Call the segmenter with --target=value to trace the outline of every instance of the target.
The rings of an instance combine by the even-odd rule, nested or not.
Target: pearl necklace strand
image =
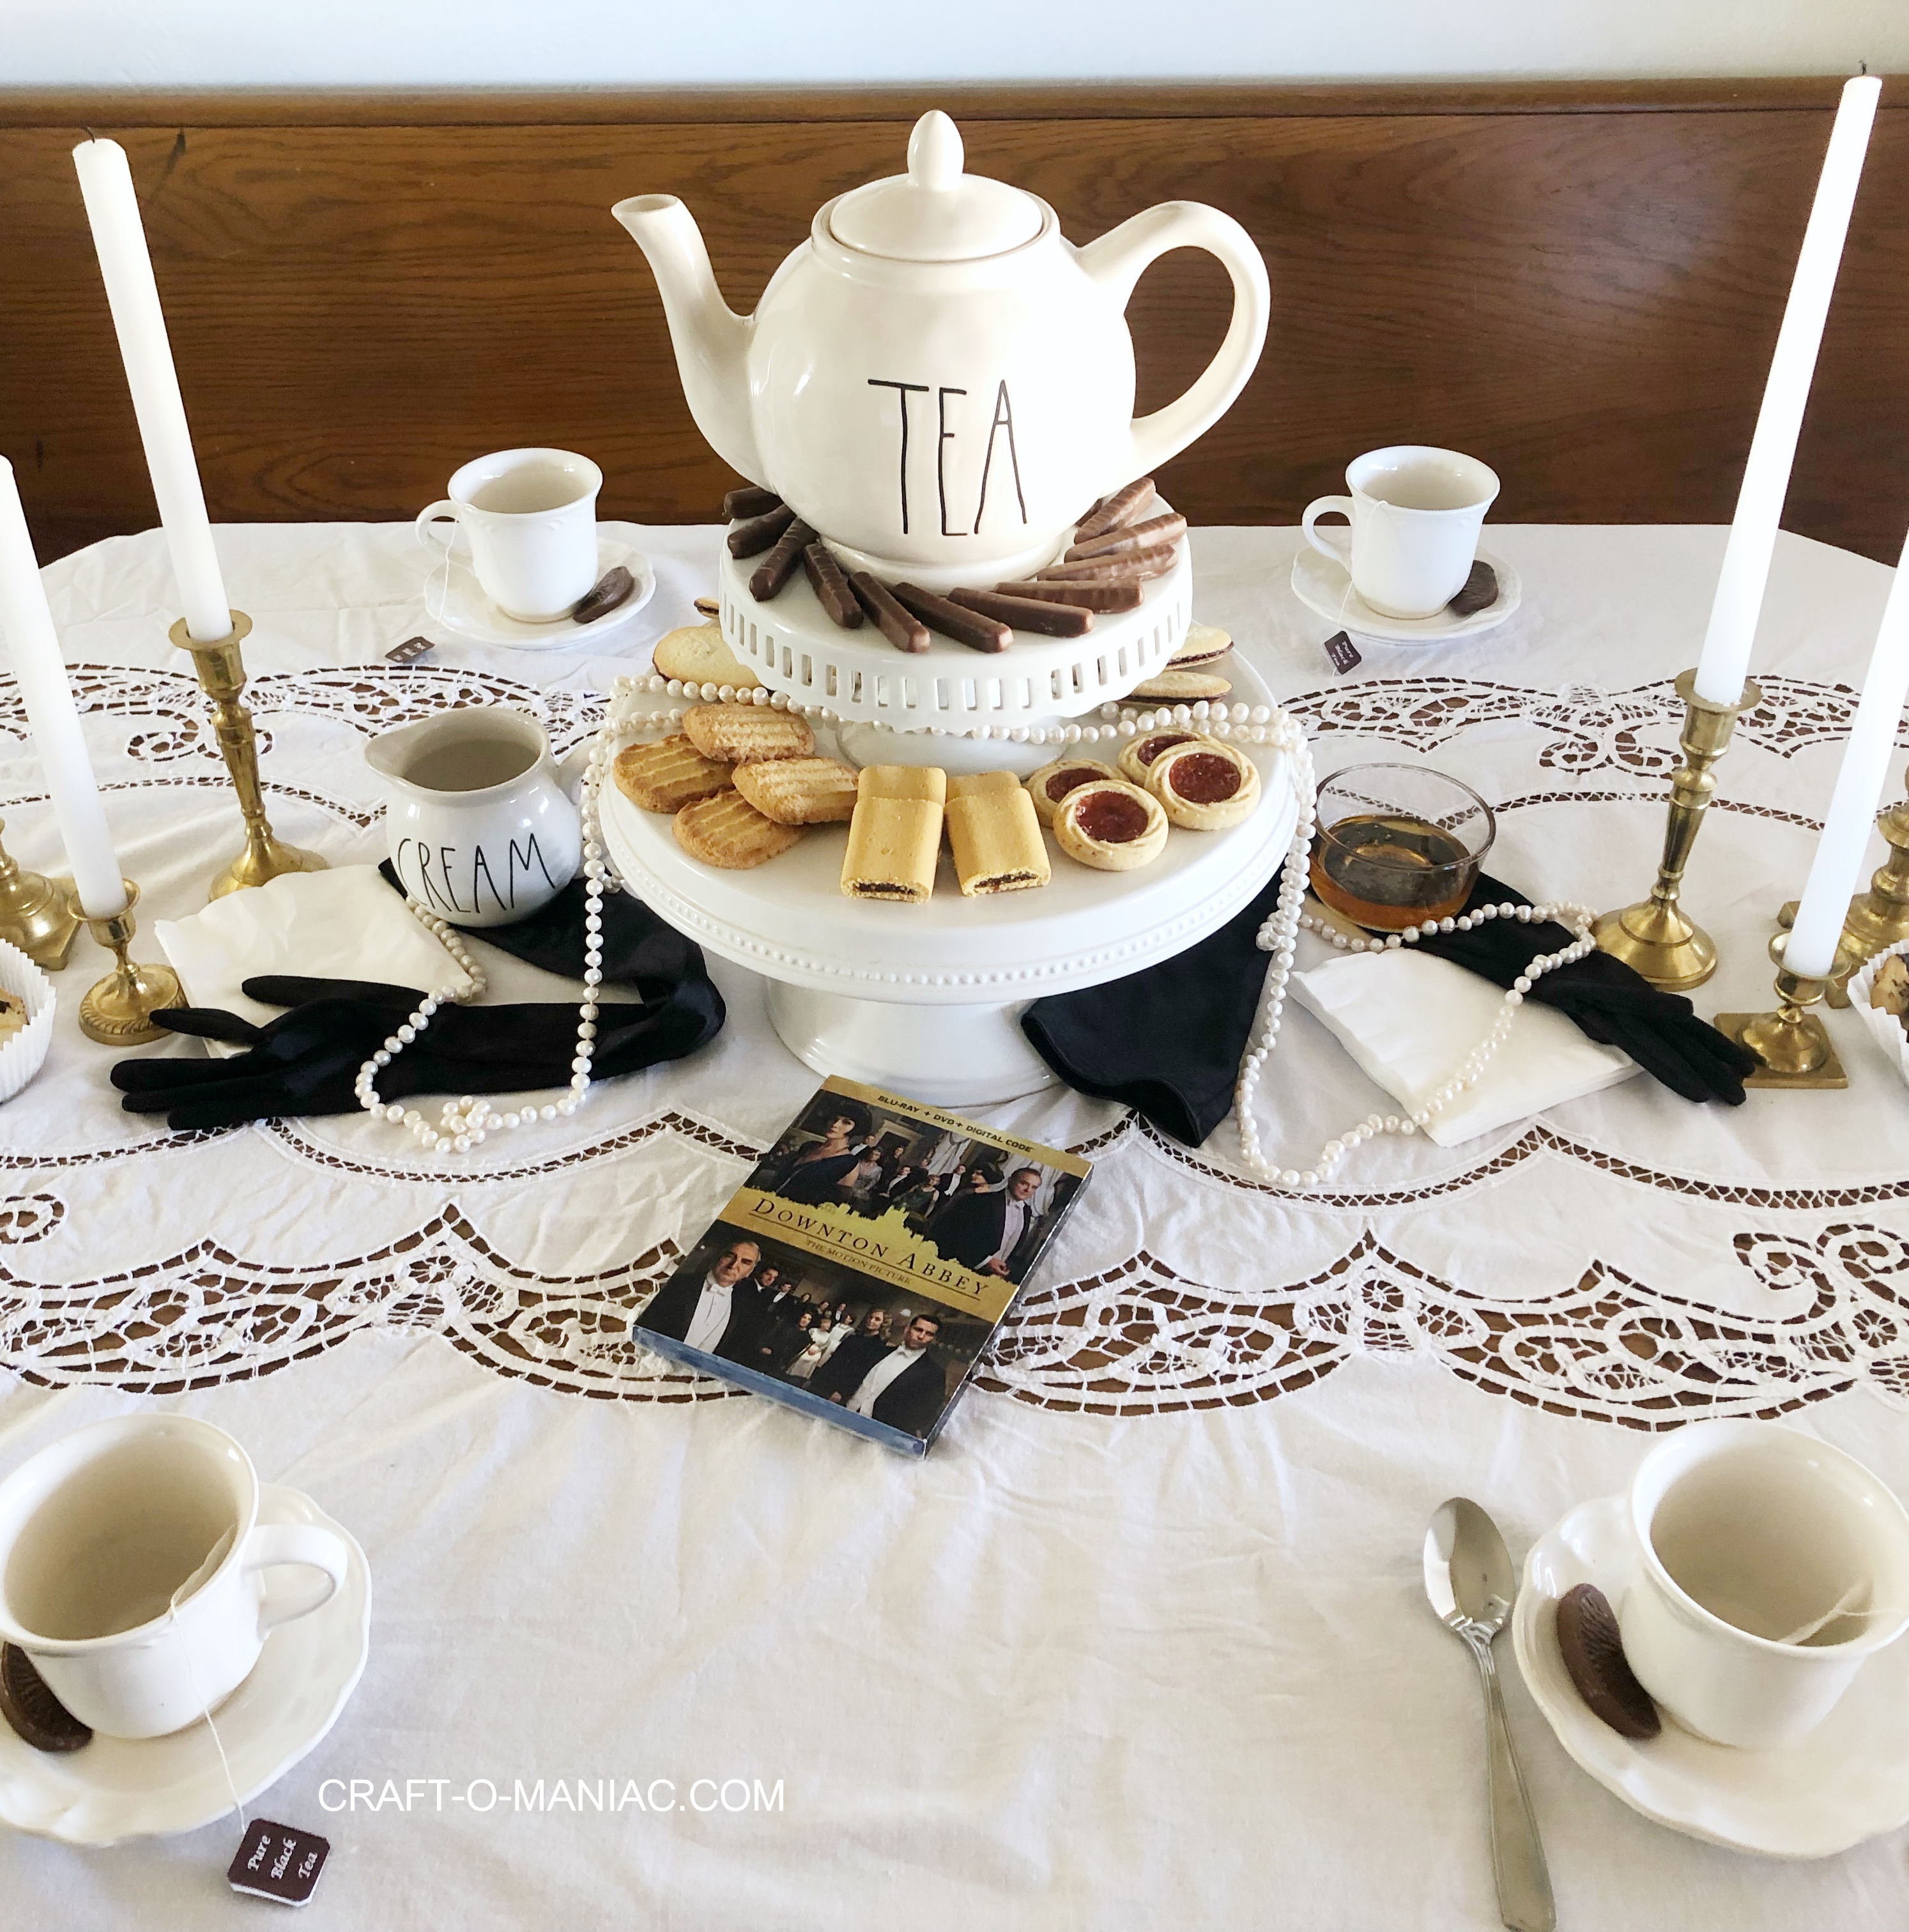
[[[1274,911],[1256,936],[1259,949],[1271,955],[1257,1028],[1239,1070],[1234,1108],[1244,1160],[1254,1174],[1285,1191],[1316,1187],[1348,1150],[1382,1133],[1411,1136],[1476,1082],[1508,1034],[1514,1012],[1538,977],[1589,954],[1592,911],[1577,904],[1489,906],[1379,939],[1351,939],[1301,913],[1316,820],[1315,779],[1309,746],[1296,723],[1282,708],[1200,701],[1126,716],[1112,702],[1100,707],[1100,724],[929,728],[929,735],[1058,746],[1121,741],[1175,726],[1284,752],[1290,761],[1299,807]],[[1276,1046],[1298,930],[1310,929],[1350,952],[1391,950],[1436,932],[1466,932],[1498,916],[1531,922],[1555,919],[1571,924],[1577,936],[1568,948],[1533,959],[1505,995],[1492,1029],[1423,1109],[1408,1118],[1373,1114],[1324,1145],[1313,1169],[1280,1169],[1264,1156],[1252,1110],[1262,1066]],[[684,682],[653,674],[618,677],[607,713],[593,741],[581,801],[586,894],[584,986],[569,1090],[557,1102],[499,1111],[486,1098],[468,1096],[446,1102],[435,1124],[419,1110],[380,1100],[377,1076],[422,1034],[442,1005],[475,1000],[485,990],[485,975],[447,921],[407,901],[414,916],[444,945],[465,977],[429,994],[359,1069],[355,1094],[364,1111],[407,1129],[425,1151],[464,1154],[491,1134],[574,1115],[589,1091],[602,980],[602,896],[622,885],[606,863],[600,823],[600,790],[622,740],[647,730],[678,728],[684,707],[641,711],[642,695],[664,694],[693,703],[743,702],[838,722],[831,709],[800,706],[781,692]]]

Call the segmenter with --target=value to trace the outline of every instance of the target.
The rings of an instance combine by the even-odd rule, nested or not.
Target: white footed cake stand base
[[[722,871],[690,858],[676,842],[669,817],[644,811],[608,784],[601,816],[608,851],[623,880],[659,915],[716,956],[770,979],[769,1011],[780,1038],[805,1064],[936,1105],[968,1107],[1012,1099],[1054,1083],[1055,1077],[1025,1040],[1018,1022],[1032,1000],[1122,977],[1179,952],[1217,928],[1253,899],[1283,856],[1296,820],[1296,803],[1283,754],[1241,746],[1259,765],[1264,796],[1250,818],[1226,832],[1172,832],[1161,858],[1130,874],[1093,872],[1049,848],[1053,878],[1046,888],[969,899],[960,896],[944,850],[934,897],[919,906],[851,900],[839,891],[846,826],[813,826],[794,850],[751,871]],[[1271,701],[1256,675],[1227,659],[1236,699]]]

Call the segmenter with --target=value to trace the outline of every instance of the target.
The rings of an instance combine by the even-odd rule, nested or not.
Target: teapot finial
[[[933,109],[919,118],[911,134],[908,149],[908,175],[914,185],[938,192],[953,189],[961,180],[964,164],[964,146],[955,122],[944,111]]]

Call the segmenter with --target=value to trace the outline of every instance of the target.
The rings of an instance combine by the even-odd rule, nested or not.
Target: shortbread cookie
[[[947,780],[947,800],[950,804],[956,799],[1016,791],[1021,790],[1021,781],[1015,773],[1004,770],[950,775]]]
[[[1871,982],[1870,1006],[1902,1020],[1909,1012],[1909,970],[1900,955],[1892,955],[1884,958],[1874,973]]]
[[[1055,813],[1052,827],[1061,852],[1079,863],[1101,871],[1120,872],[1142,868],[1158,856],[1166,843],[1169,824],[1160,803],[1139,788],[1117,778],[1092,781],[1069,792]]]
[[[863,767],[858,776],[860,796],[928,800],[938,806],[944,804],[948,790],[947,774],[942,768],[929,766],[875,765]]]
[[[692,682],[730,686],[738,689],[757,688],[761,682],[755,672],[737,658],[724,640],[719,624],[713,622],[674,629],[657,641],[653,656],[653,669],[661,676]]]
[[[725,869],[749,869],[781,854],[797,843],[803,835],[800,827],[781,824],[764,816],[733,790],[686,806],[675,816],[672,828],[678,843],[688,855],[704,863]]]
[[[841,890],[848,897],[908,903],[923,903],[932,896],[941,840],[944,809],[939,800],[918,795],[899,796],[867,786],[870,771],[861,773],[863,785],[853,813],[841,877]]]
[[[1185,704],[1224,698],[1232,690],[1231,681],[1223,676],[1203,671],[1168,668],[1132,688],[1123,702]]]
[[[618,754],[612,767],[616,783],[626,796],[644,809],[660,813],[675,813],[687,805],[731,788],[732,773],[729,765],[704,758],[686,736],[677,734],[655,744],[632,744]]]
[[[1067,794],[1081,785],[1094,781],[1118,779],[1121,774],[1112,766],[1096,760],[1078,757],[1060,759],[1041,768],[1026,779],[1025,788],[1042,824],[1052,825],[1058,806]]]
[[[754,808],[779,824],[790,825],[846,821],[851,818],[857,797],[857,775],[848,766],[830,758],[813,758],[779,760],[737,766],[733,774],[735,789]]]
[[[983,774],[983,777],[1007,776],[1011,782],[1004,788],[990,787],[960,793],[950,800],[946,810],[946,825],[959,886],[964,897],[1044,887],[1050,880],[1050,866],[1032,800],[1011,774]]]
[[[1211,664],[1230,651],[1234,640],[1223,629],[1198,622],[1190,623],[1183,640],[1169,661],[1169,668],[1175,670],[1186,670]]]
[[[1120,774],[1133,784],[1144,787],[1149,766],[1157,756],[1170,747],[1198,740],[1205,741],[1203,734],[1180,728],[1166,728],[1138,736],[1123,746],[1118,757]]]
[[[1253,760],[1229,742],[1208,740],[1167,748],[1149,766],[1145,788],[1159,801],[1173,825],[1193,830],[1223,830],[1244,820],[1257,805],[1261,791],[1258,768]]]
[[[716,704],[693,706],[683,715],[683,728],[693,745],[707,758],[736,764],[813,756],[815,750],[814,735],[806,720],[797,713],[776,710],[767,706]]]

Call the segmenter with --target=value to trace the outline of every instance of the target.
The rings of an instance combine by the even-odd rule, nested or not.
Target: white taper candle
[[[1829,974],[1852,894],[1856,888],[1909,688],[1909,540],[1906,542],[1886,604],[1822,832],[1784,956],[1785,965],[1799,974],[1817,978]]]
[[[0,458],[0,626],[13,674],[20,690],[84,912],[90,918],[107,918],[125,908],[126,895],[67,676],[62,649],[44,588],[11,463]]]
[[[216,641],[232,629],[229,608],[139,208],[125,151],[111,140],[94,139],[77,146],[74,155],[188,630],[197,642]]]
[[[1735,705],[1740,699],[1801,424],[1876,108],[1880,80],[1863,76],[1844,86],[1782,321],[1719,574],[1695,681],[1697,695],[1715,704]]]

